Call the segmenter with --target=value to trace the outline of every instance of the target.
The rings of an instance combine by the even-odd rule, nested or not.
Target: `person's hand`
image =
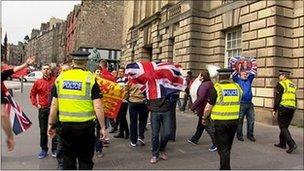
[[[15,145],[14,141],[14,137],[12,135],[11,137],[7,137],[7,140],[6,140],[8,151],[12,151],[13,150]]]
[[[272,114],[273,118],[276,118],[276,111],[273,111]]]
[[[54,126],[50,125],[49,124],[47,133],[49,137],[53,138],[56,134],[56,129],[52,127]]]
[[[106,135],[107,133],[105,128],[101,128],[100,133],[100,140],[103,140],[108,136]]]
[[[28,57],[26,61],[27,64],[29,65],[34,63],[35,61],[35,57],[33,55],[32,57]]]
[[[41,107],[41,105],[38,104],[37,107],[39,110]]]

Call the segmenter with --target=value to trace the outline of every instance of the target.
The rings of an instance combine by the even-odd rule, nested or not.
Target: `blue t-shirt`
[[[239,84],[240,88],[241,87],[243,91],[243,93],[241,101],[243,103],[250,103],[252,100],[253,95],[252,94],[252,83],[255,75],[251,74],[249,74],[248,78],[245,80],[241,79],[239,75],[237,74],[233,76],[233,81]]]

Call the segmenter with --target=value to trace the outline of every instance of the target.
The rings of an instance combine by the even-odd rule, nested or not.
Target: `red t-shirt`
[[[30,95],[31,103],[35,106],[39,105],[44,108],[46,107],[50,107],[51,99],[51,91],[54,84],[56,78],[54,77],[52,77],[48,79],[43,78],[36,80],[31,90]],[[37,99],[38,96],[38,101]]]

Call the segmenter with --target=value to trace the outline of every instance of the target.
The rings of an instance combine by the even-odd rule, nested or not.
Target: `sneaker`
[[[96,151],[96,154],[98,158],[102,158],[104,155],[102,151]]]
[[[150,159],[150,163],[153,164],[157,163],[158,159],[156,156],[154,156]]]
[[[213,144],[209,149],[210,152],[213,152],[217,150],[217,145]]]
[[[55,158],[57,157],[57,152],[56,151],[52,151],[52,157]]]
[[[132,147],[136,147],[137,146],[136,142],[134,145],[131,141],[130,146]]]
[[[187,142],[193,145],[196,145],[199,144],[191,139],[187,139]]]
[[[160,158],[163,160],[167,160],[168,158],[167,154],[164,152],[160,152]]]
[[[138,144],[141,146],[145,146],[145,142],[140,138],[138,138]]]
[[[38,159],[42,159],[46,157],[47,155],[47,151],[45,150],[43,150],[39,153],[38,158]]]

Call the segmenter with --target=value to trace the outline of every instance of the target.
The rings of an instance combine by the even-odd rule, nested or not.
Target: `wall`
[[[139,20],[137,24],[134,14],[141,15],[139,11],[143,11],[135,5],[133,7],[133,23],[126,15],[124,33],[123,57],[124,63],[144,59],[161,60],[168,61],[172,60],[182,65],[184,72],[191,69],[196,76],[207,64],[214,64],[223,67],[225,64],[225,34],[232,29],[241,28],[242,32],[242,55],[256,57],[258,65],[258,74],[253,83],[253,90],[256,115],[256,120],[274,124],[271,114],[274,101],[274,95],[275,87],[278,81],[277,76],[279,69],[287,69],[292,71],[291,79],[298,86],[298,109],[293,120],[293,124],[298,124],[303,125],[303,1],[239,1],[223,3],[219,1],[180,1],[171,6],[165,5],[166,1],[161,3],[162,8],[159,13],[155,13],[149,17]],[[130,10],[131,2],[124,8]],[[149,48],[152,49],[152,56],[150,56]],[[132,12],[127,12],[126,14],[132,14]]]

